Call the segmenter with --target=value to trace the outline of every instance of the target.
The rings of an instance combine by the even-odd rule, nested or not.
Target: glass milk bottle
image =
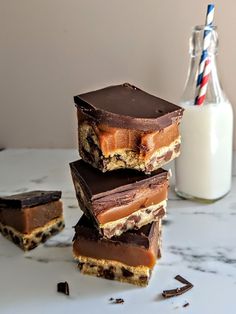
[[[210,45],[208,51],[211,67],[205,102],[200,106],[193,104],[196,96],[196,84],[200,59],[203,47],[203,38],[204,26],[195,26],[190,42],[190,51],[191,57],[189,70],[184,92],[181,99],[180,105],[185,109],[181,126],[181,136],[182,140],[180,157],[176,159],[175,169],[176,177],[176,193],[183,198],[206,202],[213,202],[223,197],[229,192],[231,187],[232,167],[232,146],[233,124],[233,114],[231,105],[223,91],[218,76],[216,64],[216,58],[218,47],[218,37],[216,27],[212,27]]]

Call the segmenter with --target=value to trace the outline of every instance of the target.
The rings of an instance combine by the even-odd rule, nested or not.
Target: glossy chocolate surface
[[[149,188],[154,188],[163,180],[167,179],[168,175],[168,171],[161,169],[154,171],[150,174],[145,174],[139,171],[127,169],[123,169],[117,170],[110,172],[103,173],[89,165],[82,160],[80,160],[70,163],[71,170],[76,176],[81,184],[89,194],[92,200],[110,195],[124,191],[130,191],[137,188],[142,185],[145,184],[149,186]]]
[[[182,108],[162,99],[147,93],[136,87],[127,83],[125,83],[120,85],[112,86],[79,95],[74,97],[74,100],[78,109],[89,118],[90,118],[99,124],[104,124],[120,128],[131,129],[137,129],[145,131],[156,130],[162,129],[170,125],[175,121],[178,121],[182,116],[183,112]]]
[[[1,208],[18,209],[22,209],[28,207],[32,207],[43,204],[59,200],[61,197],[61,191],[32,191],[28,192],[2,197],[0,197],[0,210]]]

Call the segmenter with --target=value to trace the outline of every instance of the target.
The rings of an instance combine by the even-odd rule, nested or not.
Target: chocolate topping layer
[[[112,86],[79,95],[74,97],[74,101],[78,109],[85,115],[93,120],[97,123],[105,124],[120,128],[144,130],[142,131],[159,130],[165,128],[181,118],[184,110],[180,107],[173,104],[162,99],[147,93],[138,88],[127,83],[120,85]]]
[[[79,179],[79,183],[83,185],[83,187],[88,194],[91,198],[93,200],[101,198],[111,194],[124,192],[133,190],[137,188],[141,185],[146,184],[151,188],[155,188],[160,182],[166,179],[168,175],[168,171],[161,169],[156,170],[149,174],[145,174],[141,172],[135,170],[125,169],[116,170],[112,172],[103,173],[89,165],[82,160],[79,160],[74,162],[70,163],[71,170]]]
[[[28,207],[32,207],[56,201],[60,199],[61,197],[61,191],[29,191],[31,192],[27,192],[13,195],[10,196],[0,197],[0,209],[2,208],[17,209],[22,209]]]

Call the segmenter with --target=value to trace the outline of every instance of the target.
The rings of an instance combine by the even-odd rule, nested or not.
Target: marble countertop
[[[0,235],[0,314],[55,313],[120,313],[158,313],[162,314],[177,313],[210,314],[235,313],[236,271],[236,180],[234,176],[231,194],[214,204],[204,205],[179,199],[171,190],[169,197],[168,206],[168,214],[164,224],[163,241],[163,256],[155,268],[150,284],[147,288],[141,288],[127,284],[81,275],[77,269],[72,257],[72,243],[73,231],[72,227],[78,220],[81,214],[76,201],[70,174],[68,163],[78,158],[77,152],[73,150],[5,150],[0,153],[0,195],[4,195],[36,189],[61,189],[63,193],[66,227],[64,231],[36,249],[25,253]],[[194,284],[194,288],[185,294],[171,299],[162,299],[161,292],[165,289],[176,288],[179,284],[174,278],[178,273]],[[56,286],[59,281],[68,281],[70,288],[70,297],[65,296],[56,292]],[[125,299],[125,303],[114,305],[109,303],[109,297]],[[189,303],[187,307],[182,306]]]

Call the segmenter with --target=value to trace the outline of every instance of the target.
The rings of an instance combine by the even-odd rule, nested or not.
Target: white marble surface
[[[130,285],[83,275],[79,273],[72,258],[71,243],[73,232],[72,226],[76,223],[81,214],[76,201],[69,170],[68,163],[77,159],[77,152],[72,150],[5,150],[0,153],[0,195],[4,195],[14,193],[36,189],[61,189],[63,193],[66,227],[64,231],[43,245],[28,253],[24,253],[13,244],[0,235],[0,314],[55,313],[120,313],[154,313],[167,314],[172,313],[213,314],[236,313],[236,178],[233,178],[232,192],[225,198],[212,205],[202,205],[178,199],[171,191],[168,204],[168,215],[165,221],[163,243],[163,256],[155,270],[149,286],[145,288],[141,288]],[[161,294],[162,290],[177,287],[178,283],[173,279],[178,273],[193,283],[195,287],[184,295],[170,299],[162,299]],[[56,284],[60,281],[68,281],[71,293],[70,298],[56,292]],[[109,297],[123,298],[126,303],[115,305],[109,304]],[[182,307],[187,301],[191,305],[187,307]]]

